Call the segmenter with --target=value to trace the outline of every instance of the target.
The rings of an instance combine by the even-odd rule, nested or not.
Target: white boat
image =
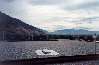
[[[43,49],[41,50],[37,50],[35,51],[37,55],[58,55],[59,53],[53,50]]]

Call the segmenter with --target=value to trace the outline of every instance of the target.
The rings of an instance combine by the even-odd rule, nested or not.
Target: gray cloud
[[[52,5],[55,4],[53,5],[63,3],[66,1],[64,0],[33,0],[30,2],[34,5]]]
[[[77,2],[77,4],[74,4],[74,1],[76,1],[76,0],[72,0],[70,1],[70,0],[0,0],[0,11],[3,11],[4,13],[9,14],[10,16],[18,18],[24,21],[27,21],[27,23],[33,24],[32,25],[35,25],[35,22],[38,22],[38,20],[40,20],[40,23],[39,24],[42,22],[43,23],[43,22],[46,19],[46,23],[47,21],[52,22],[52,23],[49,24],[53,24],[53,22],[57,23],[56,26],[52,27],[52,29],[55,27],[55,29],[62,29],[67,27],[64,27],[65,26],[65,24],[61,24],[61,22],[68,22],[72,24],[72,23],[75,23],[79,25],[84,24],[78,28],[83,28],[83,29],[87,29],[88,25],[85,25],[87,22],[88,24],[92,24],[93,25],[94,21],[96,23],[97,26],[97,29],[99,27],[96,21],[99,21],[99,15],[98,15],[98,11],[99,11],[99,1],[96,1],[96,0],[92,0],[93,2],[89,2],[90,0],[87,1],[87,0],[83,0],[84,1],[83,3],[81,2],[79,3],[79,2]],[[80,15],[80,13],[79,14],[80,10],[86,10],[86,11],[84,11],[85,16],[83,16],[81,15],[82,18],[79,17],[78,15]],[[92,13],[89,13],[89,15],[87,15],[87,12],[89,12],[90,10],[93,10],[95,12],[92,14]],[[50,11],[50,10],[54,10],[54,6],[53,5],[54,5],[58,7],[58,9],[56,8],[56,11],[55,12],[54,11]],[[42,7],[42,4],[43,6],[48,6],[49,7],[51,5],[51,7],[47,10],[47,7],[39,8]],[[78,18],[75,18],[76,16],[72,16],[72,14],[77,14]],[[35,7],[36,5],[38,6],[38,5],[41,5],[38,8],[37,7]],[[72,11],[77,10],[77,12],[76,13]],[[32,18],[35,18],[35,17],[38,18],[34,20]],[[65,13],[65,15],[62,15],[61,13]],[[47,29],[51,28],[51,26],[48,27]],[[42,10],[43,12],[39,11],[39,10]],[[97,14],[98,16],[93,16]],[[66,14],[66,13],[68,13],[69,10],[69,14]],[[47,17],[46,16],[48,16],[48,19],[46,19]],[[71,15],[70,17],[67,16]],[[31,23],[29,22],[32,21]],[[77,0],[77,1],[79,1],[79,0]],[[90,16],[92,14],[92,16]],[[51,19],[49,19],[50,17]],[[59,25],[60,23],[61,25]],[[38,10],[36,11],[36,10]],[[58,10],[58,12],[57,11]],[[51,14],[49,15],[49,14]],[[44,15],[44,17],[43,16]],[[65,16],[66,15],[66,17]],[[42,16],[40,17],[40,16]],[[75,17],[73,18],[73,17]],[[37,19],[39,19],[37,20]],[[34,22],[34,21],[36,21]],[[95,28],[94,26],[93,26]],[[34,5],[35,5],[35,6]],[[33,9],[34,8],[34,9]],[[51,8],[52,8],[52,9]],[[48,10],[49,10],[49,11]],[[44,12],[45,11],[45,12]],[[57,13],[56,13],[57,12]],[[73,12],[73,13],[72,12]],[[55,14],[54,13],[55,13]],[[27,15],[27,16],[26,16]],[[30,18],[31,17],[31,18]],[[44,18],[45,17],[45,18]],[[43,26],[42,26],[43,27]],[[90,27],[91,28],[91,27]]]
[[[85,1],[84,3],[71,5],[69,6],[66,5],[64,8],[66,10],[80,10],[78,9],[87,10],[94,10],[99,9],[99,1],[97,0],[98,1],[94,0],[92,1],[94,2]]]
[[[91,24],[97,21],[99,21],[99,17],[98,16],[94,16],[92,17],[88,17],[82,18],[78,18],[72,21],[69,22],[74,22],[78,24],[78,25],[81,24],[85,22],[89,24]]]
[[[79,29],[91,30],[90,29],[92,28],[84,27],[79,27]]]
[[[99,17],[88,17],[90,18],[86,18],[82,19],[82,21],[93,22],[99,20]]]
[[[0,0],[1,1],[8,2],[12,2],[16,0]]]

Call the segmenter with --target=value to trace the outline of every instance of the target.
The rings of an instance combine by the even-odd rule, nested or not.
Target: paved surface
[[[7,60],[23,59],[34,58],[43,58],[50,57],[65,56],[80,55],[90,54],[94,54],[95,52],[95,46],[93,42],[83,42],[75,41],[67,40],[64,40],[60,41],[33,41],[19,42],[0,42],[0,61]],[[50,50],[50,49],[55,51],[59,53],[59,55],[55,56],[49,56],[51,55],[45,56],[40,56],[35,53],[36,50],[41,49],[43,49],[46,48]],[[97,48],[97,53],[99,52],[98,49],[98,47]],[[98,46],[98,43],[97,45]]]

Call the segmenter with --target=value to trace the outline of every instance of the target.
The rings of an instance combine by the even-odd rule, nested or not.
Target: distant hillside
[[[33,40],[33,37],[42,35],[46,35],[46,32],[42,30],[37,28],[25,23],[18,19],[10,17],[10,16],[5,14],[1,12],[0,13],[0,39],[3,40],[11,40],[9,41],[18,40]]]
[[[97,33],[95,34],[99,34],[99,31],[90,31],[82,29],[77,29],[79,30],[75,29],[65,29],[63,30],[58,30],[54,32],[49,33],[51,34],[64,35],[79,35],[77,34],[84,35],[91,35]]]

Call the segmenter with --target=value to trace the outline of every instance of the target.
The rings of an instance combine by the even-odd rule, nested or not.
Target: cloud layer
[[[1,11],[13,17],[20,19],[29,24],[37,27],[40,28],[50,31],[53,31],[63,29],[77,28],[81,28],[91,30],[98,30],[99,32],[99,25],[98,27],[99,21],[99,12],[98,14],[99,8],[99,1],[97,0],[0,0],[0,11]]]

